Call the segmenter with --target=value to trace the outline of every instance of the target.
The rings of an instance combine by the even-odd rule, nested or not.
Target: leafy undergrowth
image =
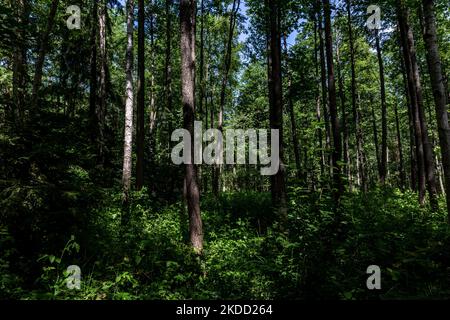
[[[28,217],[30,225],[28,236],[37,241],[33,253],[19,246],[19,239],[23,233],[0,226],[0,298],[27,299],[379,299],[450,298],[450,233],[444,212],[430,213],[429,209],[418,207],[415,193],[402,193],[394,189],[379,189],[366,194],[349,193],[343,197],[339,213],[340,218],[337,226],[331,199],[324,194],[307,192],[294,188],[289,194],[288,233],[279,232],[270,207],[270,194],[244,193],[224,194],[218,199],[208,195],[202,199],[205,239],[204,252],[201,257],[196,256],[187,244],[187,214],[182,203],[168,205],[149,196],[146,190],[133,194],[130,210],[131,219],[127,228],[120,228],[120,218],[122,209],[120,192],[105,190],[98,196],[95,207],[85,207],[77,228],[62,229],[58,234],[53,236],[40,228],[39,215]],[[368,265],[380,265],[382,289],[378,291],[368,290],[366,286]],[[81,290],[69,290],[66,283],[68,265],[78,265],[81,269]],[[15,197],[26,197],[32,205],[39,205],[40,194],[32,194],[30,190],[10,191],[9,201],[14,201]],[[55,215],[55,225],[61,222],[61,215]],[[16,220],[27,212],[18,210]]]

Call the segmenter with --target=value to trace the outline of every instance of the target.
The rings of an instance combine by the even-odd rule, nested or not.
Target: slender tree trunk
[[[144,153],[145,145],[144,147],[145,139],[145,27],[145,13],[144,0],[138,0],[138,73],[137,96],[137,120],[136,145],[137,149],[136,174],[136,189],[141,190],[144,183]]]
[[[399,163],[400,183],[400,187],[403,191],[405,187],[405,182],[406,180],[404,166],[403,150],[401,136],[400,125],[397,104],[394,104],[394,108],[396,125],[397,142],[399,157]]]
[[[321,96],[320,92],[321,88],[319,72],[319,67],[318,50],[319,52],[317,41],[318,32],[317,11],[320,8],[317,8],[313,14],[314,24],[314,53],[315,73],[315,77],[318,81],[316,92],[316,116],[318,123],[321,123]],[[323,135],[321,126],[319,126],[317,130],[317,134],[319,142],[320,156],[320,177],[322,178],[324,173],[325,161],[324,153],[323,148]],[[317,3],[316,6],[317,7]]]
[[[436,21],[434,11],[434,0],[422,0],[424,19],[424,25],[423,36],[427,53],[427,60],[435,104],[435,108],[442,158],[442,165],[444,173],[445,187],[448,215],[450,223],[450,129],[448,120],[447,101],[442,66],[438,46],[436,30]]]
[[[341,103],[342,121],[343,145],[343,154],[344,170],[348,181],[351,185],[350,161],[349,148],[349,137],[347,123],[347,116],[345,104],[345,96],[344,91],[343,76],[341,72],[341,67],[340,50],[339,43],[336,47],[336,58],[338,78],[339,90],[339,95]]]
[[[132,148],[133,126],[133,107],[134,103],[133,88],[133,45],[134,23],[134,0],[127,0],[126,9],[127,7],[127,38],[126,61],[126,79],[125,102],[125,121],[124,144],[123,173],[122,179],[124,196],[123,200],[126,209],[128,206],[129,198],[129,194],[131,186],[132,166]],[[125,225],[128,223],[128,212],[122,212],[122,224]]]
[[[411,114],[414,125],[415,141],[418,182],[419,202],[422,206],[425,201],[426,180],[425,177],[424,150],[422,135],[422,128],[418,108],[416,85],[414,74],[410,49],[410,44],[408,40],[408,33],[410,32],[407,20],[407,14],[403,6],[402,2],[398,2],[398,17],[403,50],[403,55],[405,59],[405,66],[407,78],[408,88],[411,106]]]
[[[376,157],[378,173],[380,175],[381,162],[380,157],[379,146],[378,131],[376,123],[377,123],[376,115],[374,109],[373,104],[371,104],[372,124],[374,140],[374,142]]]
[[[327,161],[326,161],[331,173],[332,167],[332,159],[329,155],[331,148],[331,138],[330,122],[328,96],[327,92],[326,63],[325,51],[324,40],[323,17],[320,9],[318,15],[319,39],[320,63],[322,95],[322,100],[324,115],[324,119],[326,138],[325,136],[327,153],[326,154]],[[321,0],[317,0],[320,8],[321,8],[320,1]]]
[[[232,48],[234,35],[237,19],[237,15],[239,10],[240,4],[240,0],[233,0],[233,5],[232,10],[230,13],[230,17],[229,30],[227,44],[227,49],[225,54],[224,67],[224,71],[221,85],[220,98],[220,104],[218,112],[218,130],[223,133],[223,119],[226,96],[226,91],[229,80],[229,74],[231,66],[232,56]],[[217,194],[220,189],[220,182],[222,167],[218,164],[216,164],[215,167],[216,172],[215,177],[216,178],[215,182],[217,185],[213,188]],[[223,145],[220,145],[219,157],[222,157],[223,151]]]
[[[33,83],[31,107],[34,109],[37,107],[38,98],[38,94],[41,84],[42,80],[43,66],[48,48],[49,37],[52,32],[54,24],[55,17],[59,2],[59,0],[53,0],[51,4],[47,22],[46,28],[40,40],[40,44],[39,48],[38,57],[35,66],[35,70]]]
[[[181,71],[182,99],[184,119],[184,128],[189,131],[191,138],[191,155],[194,155],[194,135],[195,101],[195,38],[196,0],[180,0],[180,16],[181,38]],[[200,197],[195,164],[192,162],[185,164],[185,174],[186,196],[189,218],[190,240],[193,247],[197,253],[201,253],[203,248],[203,232],[201,215],[200,210]]]
[[[349,34],[350,54],[351,72],[351,86],[352,108],[354,127],[356,146],[357,169],[360,182],[359,183],[363,188],[363,190],[367,190],[367,186],[365,174],[364,163],[363,159],[364,157],[363,153],[362,140],[362,133],[360,125],[360,111],[358,107],[357,100],[357,91],[356,74],[355,51],[353,36],[353,30],[351,18],[351,0],[346,0],[348,32]]]
[[[287,91],[288,103],[287,105],[290,118],[292,135],[292,139],[294,150],[294,154],[297,172],[297,178],[301,180],[301,167],[300,150],[298,133],[294,110],[294,105],[292,97],[292,77],[291,73],[289,69],[289,65],[287,62],[287,68],[288,86]],[[288,60],[287,36],[288,35],[284,34],[284,46],[285,56]]]
[[[107,70],[108,66],[107,62],[106,23],[107,8],[107,4],[106,0],[101,0],[103,1],[99,1],[99,12],[98,16],[99,20],[99,37],[100,59],[100,68],[99,95],[99,103],[97,111],[98,127],[98,133],[99,151],[100,163],[104,164],[105,160],[105,139],[106,113],[106,108],[107,90],[106,86],[107,80]]]
[[[154,4],[152,0],[150,3],[151,12],[150,17],[150,64],[151,70],[149,94],[149,124],[150,146],[150,157],[153,157],[156,152],[156,138],[154,135],[156,128],[156,122],[158,111],[155,102],[155,88],[154,84],[155,80],[155,59],[154,30],[154,15],[155,17],[153,6]]]
[[[430,199],[429,198],[432,210],[436,211],[438,209],[436,181],[435,176],[435,165],[433,152],[429,137],[426,118],[424,110],[424,105],[423,94],[420,77],[413,34],[411,29],[408,24],[408,13],[406,13],[405,18],[407,29],[407,41],[411,62],[417,105],[417,111],[422,133],[422,139],[424,155],[424,160],[426,183],[427,188]]]
[[[91,33],[90,44],[91,50],[90,73],[90,82],[89,103],[90,123],[91,137],[91,141],[93,145],[97,145],[98,137],[98,130],[97,109],[98,97],[97,93],[98,87],[97,62],[97,47],[98,9],[98,5],[97,1],[93,1],[92,7],[91,18]]]
[[[280,5],[279,0],[268,0],[269,5],[268,9],[270,25],[270,45],[271,69],[269,73],[269,90],[272,92],[270,102],[270,128],[279,130],[279,161],[279,169],[277,173],[271,177],[271,185],[272,201],[281,223],[281,229],[285,230],[287,217],[286,204],[285,168],[283,158],[283,107],[282,84],[281,55],[281,42],[280,19]]]
[[[333,52],[333,47],[331,25],[331,8],[329,0],[323,0],[323,4],[325,20],[325,40],[328,76],[328,92],[329,102],[331,121],[331,125],[333,134],[332,171],[333,171],[334,193],[336,208],[339,206],[340,198],[343,192],[343,185],[341,179],[341,166],[342,146],[336,99],[336,88],[334,71]]]
[[[379,66],[380,86],[381,101],[382,123],[382,133],[381,154],[381,158],[379,170],[379,176],[381,184],[385,184],[387,176],[387,121],[386,91],[385,86],[384,66],[381,49],[380,42],[380,37],[379,30],[376,30],[375,38],[376,42],[376,46],[378,62]]]
[[[172,121],[173,107],[172,84],[172,32],[173,34],[172,25],[172,16],[171,11],[173,4],[173,0],[168,0],[165,2],[166,6],[165,8],[166,12],[166,36],[165,38],[166,42],[165,49],[166,47],[165,58],[164,80],[165,84],[165,99],[166,109],[163,114],[169,113],[169,117],[166,117],[168,134],[167,146],[170,151],[170,136],[172,133],[172,127],[171,123]]]

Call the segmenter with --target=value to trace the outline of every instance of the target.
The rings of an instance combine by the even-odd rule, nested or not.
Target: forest
[[[0,0],[0,300],[373,300],[450,299],[450,127],[449,122],[450,2],[443,0]]]

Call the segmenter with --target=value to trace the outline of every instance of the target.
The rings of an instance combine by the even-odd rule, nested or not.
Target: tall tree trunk
[[[98,124],[98,129],[99,153],[100,163],[104,164],[106,159],[105,150],[105,138],[106,116],[107,82],[107,70],[108,66],[107,57],[107,42],[106,26],[107,4],[106,0],[101,0],[103,1],[99,1],[99,12],[98,16],[99,20],[99,37],[100,59],[100,71],[99,94],[99,103],[97,112]]]
[[[297,172],[297,178],[301,180],[301,164],[300,153],[299,138],[298,136],[296,120],[295,121],[294,105],[292,97],[292,76],[289,67],[289,63],[286,64],[287,68],[288,86],[287,91],[288,103],[287,103],[290,120],[291,123],[292,139],[294,150],[294,154]],[[288,35],[284,34],[284,48],[286,60],[288,59],[287,36]]]
[[[98,86],[97,63],[97,47],[98,9],[98,5],[97,1],[93,1],[92,7],[91,18],[91,29],[90,44],[91,50],[90,73],[90,79],[89,102],[90,125],[91,137],[91,142],[93,145],[97,145],[98,137],[98,125],[97,115],[98,93],[97,94]]]
[[[317,80],[316,99],[316,117],[319,124],[321,123],[321,92],[320,94],[321,88],[321,84],[319,73],[319,60],[318,56],[319,50],[317,42],[318,30],[317,12],[320,8],[316,4],[316,9],[313,13],[314,25],[314,52],[315,74],[315,79]],[[319,141],[320,167],[320,177],[322,178],[324,174],[325,160],[323,148],[323,135],[321,126],[319,126],[317,130],[317,136]]]
[[[375,113],[373,104],[371,104],[372,124],[374,140],[374,142],[376,157],[378,173],[379,176],[380,174],[381,162],[379,148],[378,129],[376,124],[377,124],[376,114]]]
[[[123,201],[126,208],[129,201],[129,193],[131,185],[132,167],[132,148],[133,126],[133,107],[134,103],[133,88],[133,46],[134,24],[134,0],[127,0],[126,9],[127,7],[127,37],[126,60],[126,79],[125,102],[125,121],[124,144],[123,173],[122,179],[124,196]],[[125,225],[128,223],[128,212],[122,212],[122,224]]]
[[[165,9],[166,11],[166,39],[165,65],[164,73],[165,91],[164,89],[165,97],[165,107],[164,114],[169,114],[169,117],[166,117],[167,123],[168,136],[167,145],[169,151],[170,149],[170,136],[172,132],[172,125],[171,125],[173,110],[172,83],[172,24],[172,16],[171,11],[173,4],[173,0],[167,0]]]
[[[419,68],[417,60],[414,39],[412,30],[407,23],[408,28],[407,37],[411,61],[417,101],[418,112],[422,133],[422,140],[424,152],[424,160],[426,179],[426,183],[432,210],[436,211],[438,209],[437,194],[437,188],[435,174],[435,166],[433,150],[428,133],[427,122],[424,109],[424,105],[423,92],[421,84]],[[406,14],[406,22],[408,21],[408,14]]]
[[[410,32],[407,20],[407,13],[404,8],[402,2],[400,1],[397,6],[398,17],[403,50],[403,54],[405,61],[405,66],[408,86],[408,90],[411,106],[411,114],[414,125],[415,142],[416,150],[417,174],[418,184],[419,202],[422,206],[425,201],[426,180],[425,177],[424,150],[422,135],[422,128],[418,108],[419,108],[417,98],[416,84],[414,74],[408,33]]]
[[[46,28],[40,40],[38,56],[35,66],[35,70],[33,83],[32,94],[31,108],[34,109],[37,107],[38,97],[38,93],[41,86],[43,69],[43,66],[48,48],[49,37],[53,29],[55,17],[59,2],[59,0],[53,0],[51,4],[50,10],[48,15]]]
[[[233,5],[230,14],[229,30],[227,43],[227,47],[225,55],[223,76],[221,85],[220,98],[220,104],[218,112],[218,130],[223,133],[223,119],[226,96],[226,91],[229,80],[229,74],[231,66],[232,56],[232,48],[234,35],[237,19],[237,15],[239,10],[240,4],[240,0],[233,0]],[[216,178],[215,183],[216,185],[213,189],[217,195],[220,189],[220,182],[222,167],[218,164],[216,164],[215,167],[216,172],[215,177]],[[222,157],[223,151],[223,145],[220,144],[219,157]]]
[[[343,185],[341,179],[341,166],[342,146],[336,99],[336,88],[334,71],[333,52],[333,47],[331,25],[331,8],[329,0],[323,0],[323,4],[325,21],[325,40],[328,76],[328,92],[330,113],[333,138],[332,166],[334,187],[334,194],[336,209],[339,205],[340,198],[343,192]]]
[[[331,143],[331,135],[329,110],[329,106],[327,90],[326,65],[326,59],[324,41],[323,18],[321,8],[321,4],[320,0],[317,0],[319,9],[318,14],[319,40],[320,62],[321,79],[322,95],[322,100],[324,115],[324,119],[326,138],[326,147],[327,151],[326,156],[327,160],[326,162],[329,167],[331,173],[332,169],[332,157],[330,157]]]
[[[357,95],[356,72],[355,53],[355,49],[353,37],[353,30],[351,18],[351,0],[346,0],[348,32],[349,34],[350,54],[351,72],[351,86],[352,108],[354,127],[356,146],[357,169],[360,180],[360,184],[365,191],[367,188],[363,158],[364,158],[363,152],[362,141],[362,131],[360,125],[360,111],[357,104]]]
[[[405,187],[405,181],[406,181],[404,165],[403,150],[401,137],[400,124],[397,104],[394,104],[395,119],[396,125],[397,144],[398,148],[399,159],[399,163],[400,183],[400,188],[403,190]]]
[[[180,0],[180,16],[181,38],[181,71],[182,99],[184,119],[184,128],[189,131],[191,138],[191,155],[194,155],[194,131],[195,109],[195,30],[196,8],[196,0]],[[186,196],[189,218],[190,240],[195,252],[201,254],[203,247],[203,230],[200,209],[200,197],[195,164],[192,162],[185,164],[185,176]]]
[[[381,102],[382,122],[382,131],[381,154],[381,158],[379,170],[379,176],[381,184],[385,184],[387,176],[387,121],[386,91],[385,86],[384,65],[382,57],[380,42],[380,35],[379,30],[376,30],[375,38],[376,42],[376,46],[378,62],[379,67],[380,87]]]
[[[436,27],[436,21],[434,11],[434,0],[422,0],[424,19],[424,25],[423,36],[427,53],[427,61],[435,104],[435,109],[439,136],[439,140],[442,156],[442,165],[444,173],[447,208],[448,215],[450,223],[450,129],[448,120],[447,101],[442,66],[438,46]]]
[[[279,0],[268,0],[268,9],[270,25],[270,51],[271,69],[269,73],[269,91],[272,91],[270,102],[270,128],[279,130],[279,169],[277,173],[271,177],[271,186],[272,200],[274,207],[277,212],[279,220],[281,223],[281,229],[285,229],[287,217],[286,204],[285,168],[283,158],[283,106],[282,85],[281,50],[280,11],[280,5]]]
[[[341,67],[340,50],[339,43],[336,47],[336,58],[338,78],[339,91],[339,95],[341,103],[342,121],[343,145],[343,154],[344,170],[348,181],[351,185],[350,161],[349,148],[349,137],[347,123],[347,116],[345,104],[344,83],[343,76],[341,72]]]
[[[138,0],[138,71],[137,104],[137,120],[136,145],[137,149],[136,174],[136,189],[141,190],[144,183],[144,164],[145,120],[145,27],[145,13],[144,0]]]

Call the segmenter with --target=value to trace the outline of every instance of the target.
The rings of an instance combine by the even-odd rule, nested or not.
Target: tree
[[[145,13],[144,0],[138,0],[138,76],[137,99],[137,131],[136,135],[137,145],[136,180],[136,189],[141,190],[144,183],[144,153],[145,145],[144,147],[145,139],[145,31],[144,27],[145,23]]]
[[[334,71],[333,52],[333,46],[331,26],[331,8],[329,0],[323,0],[323,4],[325,23],[325,36],[326,56],[328,75],[328,91],[329,105],[333,138],[332,167],[334,186],[334,197],[336,208],[339,204],[340,198],[343,192],[343,187],[341,179],[341,166],[342,146],[336,99],[336,87]]]
[[[182,97],[184,124],[184,128],[190,133],[191,139],[191,155],[194,155],[194,131],[195,109],[195,38],[196,0],[180,0],[180,16],[181,38],[181,75]],[[197,171],[195,166],[192,162],[185,164],[185,177],[186,199],[188,208],[190,241],[196,253],[201,253],[203,249],[203,231],[200,207],[200,197],[197,179]]]
[[[403,2],[399,2],[397,7],[399,23],[405,62],[408,84],[408,88],[412,109],[415,132],[416,154],[418,167],[419,189],[419,202],[423,205],[425,198],[425,187],[427,188],[430,198],[430,203],[434,211],[437,209],[436,190],[436,184],[434,174],[434,159],[430,142],[429,142],[427,126],[425,116],[423,109],[423,102],[422,91],[419,72],[416,55],[413,33],[408,23],[408,12],[403,6]]]
[[[362,147],[362,131],[360,125],[360,120],[361,118],[360,111],[357,104],[357,92],[356,73],[355,54],[355,50],[353,34],[353,30],[351,18],[351,0],[346,0],[347,17],[350,51],[351,77],[351,88],[352,108],[354,127],[355,136],[356,144],[356,156],[357,168],[358,184],[362,185],[363,190],[367,191],[367,186],[364,165],[364,159]]]
[[[269,44],[270,52],[269,74],[268,75],[269,83],[270,125],[271,129],[279,130],[279,169],[277,173],[271,177],[271,184],[272,202],[281,220],[282,228],[287,219],[286,204],[285,169],[283,158],[283,107],[282,84],[281,53],[281,41],[280,18],[280,4],[279,0],[268,0],[268,10],[270,26],[270,40]]]
[[[423,36],[426,49],[428,66],[433,92],[440,144],[442,156],[442,164],[444,172],[445,188],[446,193],[447,209],[450,222],[450,129],[448,120],[447,103],[442,66],[437,42],[436,21],[434,11],[434,0],[422,0],[424,20]]]
[[[377,55],[379,68],[380,86],[381,105],[382,117],[382,133],[381,154],[381,158],[379,170],[379,175],[381,183],[385,184],[387,176],[387,121],[386,91],[385,84],[384,65],[381,51],[380,40],[380,34],[379,30],[375,30],[375,38]]]
[[[133,107],[134,103],[133,82],[133,45],[134,23],[134,0],[127,0],[126,9],[127,7],[127,36],[126,59],[126,79],[125,102],[125,121],[124,144],[123,171],[122,180],[124,196],[124,203],[127,204],[129,200],[129,195],[131,184],[132,160],[132,148],[133,126]],[[127,224],[127,214],[123,213],[123,218],[122,223]]]

